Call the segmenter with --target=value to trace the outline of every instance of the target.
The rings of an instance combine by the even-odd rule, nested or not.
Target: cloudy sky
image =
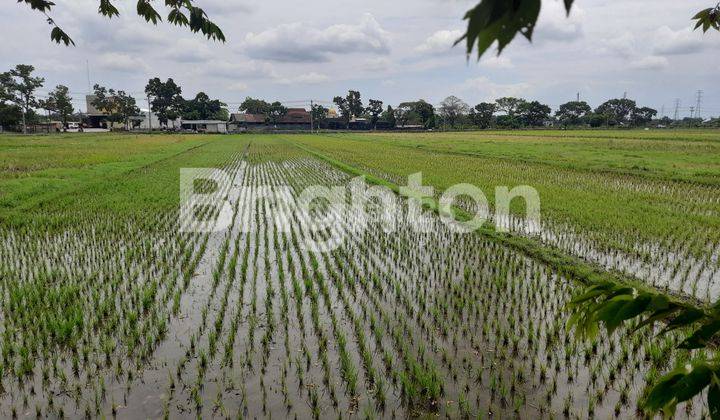
[[[475,2],[463,0],[309,0],[301,1],[195,0],[226,33],[227,43],[217,43],[164,23],[156,27],[145,23],[134,13],[132,0],[114,0],[122,15],[110,21],[96,13],[98,0],[57,0],[52,15],[77,43],[75,47],[57,46],[49,41],[49,28],[42,15],[21,4],[5,0],[0,6],[0,71],[21,63],[33,64],[46,79],[46,89],[61,83],[70,87],[81,110],[86,106],[80,98],[88,91],[88,71],[90,82],[131,92],[139,98],[149,77],[175,78],[187,98],[202,90],[227,102],[233,111],[245,96],[255,96],[301,106],[310,100],[327,101],[349,89],[360,90],[364,99],[377,98],[391,104],[422,98],[436,104],[451,93],[472,104],[506,95],[537,99],[555,108],[578,94],[594,106],[609,98],[627,96],[672,116],[675,98],[681,99],[681,116],[696,102],[696,91],[703,89],[703,115],[720,115],[720,34],[693,32],[690,18],[696,11],[714,4],[716,0],[636,0],[629,2],[602,0],[578,0],[569,20],[565,16],[559,0],[545,0],[533,43],[517,38],[500,57],[490,52],[479,62],[467,60],[462,47],[451,47],[463,30],[462,16]]]

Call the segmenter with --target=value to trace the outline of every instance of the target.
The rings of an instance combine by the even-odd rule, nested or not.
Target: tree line
[[[482,129],[496,128],[501,129],[533,128],[546,126],[579,127],[644,127],[650,124],[670,126],[700,126],[704,120],[695,118],[686,118],[680,121],[675,121],[667,117],[657,119],[658,111],[652,108],[638,105],[635,100],[625,98],[611,99],[593,109],[587,102],[578,100],[564,103],[553,113],[551,107],[538,101],[512,97],[503,97],[491,102],[484,102],[471,106],[455,96],[449,96],[436,106],[422,99],[416,101],[402,102],[395,108],[389,105],[384,110],[382,100],[371,99],[364,105],[359,91],[351,90],[344,96],[336,96],[333,101],[337,108],[340,120],[347,126],[354,117],[367,120],[372,128],[377,128],[380,123],[382,128],[409,127],[452,129],[477,128]],[[314,120],[322,125],[329,109],[316,104],[312,112]],[[711,126],[720,126],[720,119],[714,119],[705,124]]]
[[[13,128],[26,134],[28,125],[35,124],[52,119],[59,120],[66,129],[70,120],[82,122],[83,116],[73,108],[73,99],[67,86],[58,85],[43,98],[36,92],[44,86],[45,79],[34,75],[35,69],[32,65],[18,64],[11,70],[0,73],[0,127]],[[185,120],[200,120],[204,119],[227,120],[229,116],[226,104],[218,99],[211,99],[205,92],[198,92],[193,99],[183,99],[181,87],[170,78],[164,82],[157,77],[149,80],[145,88],[145,93],[149,101],[151,112],[156,115],[161,125],[167,127],[169,122],[181,118]],[[96,84],[93,88],[93,98],[90,103],[96,110],[107,115],[108,122],[124,124],[126,128],[131,128],[131,118],[142,114],[135,98],[120,89],[109,88]],[[46,116],[42,116],[37,110],[46,110]]]
[[[360,91],[350,89],[346,95],[332,98],[338,115],[333,127],[350,128],[352,121],[363,120],[364,128],[381,129],[405,128],[440,129],[511,129],[549,126],[576,127],[644,127],[652,124],[658,126],[703,126],[720,127],[720,119],[716,118],[706,122],[698,118],[685,118],[676,122],[668,117],[657,118],[657,110],[644,106],[638,106],[635,100],[626,98],[610,99],[594,109],[585,101],[571,101],[563,104],[553,113],[551,107],[538,101],[514,97],[503,97],[491,102],[482,102],[472,106],[454,96],[449,96],[436,106],[424,100],[402,102],[394,108],[378,99],[371,99],[364,105]],[[75,112],[68,86],[58,85],[43,98],[38,97],[37,90],[44,86],[45,78],[34,76],[33,65],[20,64],[0,75],[0,126],[27,132],[27,126],[43,120],[38,110],[46,110],[46,120],[53,118],[67,128],[69,120],[82,121],[83,116]],[[225,103],[200,91],[191,99],[184,99],[182,88],[171,78],[164,80],[156,77],[149,80],[144,91],[151,109],[161,125],[155,128],[168,128],[170,122],[180,118],[184,120],[229,120],[229,112]],[[104,114],[110,123],[122,123],[128,129],[140,122],[132,117],[142,115],[135,98],[124,91],[95,84],[91,104],[96,110]],[[269,102],[262,99],[247,97],[238,108],[240,112],[263,115],[267,124],[276,124],[289,110],[279,101]],[[309,111],[315,127],[330,127],[330,108],[314,103]]]

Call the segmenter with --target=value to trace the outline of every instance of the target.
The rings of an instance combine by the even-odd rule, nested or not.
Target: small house
[[[215,120],[184,120],[181,124],[182,130],[187,130],[196,132],[201,133],[227,133],[227,124],[225,121]]]

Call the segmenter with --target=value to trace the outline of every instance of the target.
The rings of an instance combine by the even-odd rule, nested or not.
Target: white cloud
[[[613,52],[625,58],[631,57],[637,55],[636,49],[636,40],[634,35],[628,32],[625,32],[612,38],[606,39],[601,41],[602,49],[611,52]]]
[[[418,52],[425,53],[431,53],[435,54],[448,52],[452,51],[454,42],[462,36],[464,32],[461,30],[441,30],[435,32],[430,36],[421,44],[414,49]]]
[[[313,72],[301,74],[293,77],[279,79],[277,83],[286,84],[318,84],[326,82],[330,79],[327,75]]]
[[[583,36],[583,26],[585,18],[585,13],[583,9],[576,4],[573,7],[570,16],[567,16],[563,3],[559,1],[551,1],[547,2],[543,2],[541,11],[533,38],[533,42],[541,42],[547,40],[567,42],[571,42]]]
[[[193,38],[181,38],[175,42],[172,48],[165,50],[164,55],[165,58],[184,63],[199,63],[208,61],[213,58],[212,52],[207,48],[207,44],[203,41]]]
[[[248,89],[248,85],[244,83],[240,82],[235,82],[237,83],[232,83],[226,86],[227,89],[231,91],[242,92],[240,91],[245,91]]]
[[[647,70],[660,70],[666,68],[669,64],[668,60],[666,57],[651,55],[636,59],[630,62],[630,67],[634,69]]]
[[[618,55],[624,59],[628,64],[629,68],[641,70],[658,70],[663,69],[669,66],[669,61],[666,57],[656,54],[647,54],[651,49],[648,44],[652,41],[645,42],[641,42],[633,34],[626,32],[614,38],[604,41],[603,45],[605,49]]]
[[[689,54],[698,52],[709,46],[708,41],[702,37],[701,33],[692,31],[688,27],[674,32],[669,26],[662,26],[655,31],[653,38],[653,50],[655,54],[662,55],[668,55]]]
[[[212,60],[200,69],[201,73],[206,76],[233,79],[241,78],[246,79],[250,78],[257,79],[273,79],[278,77],[276,72],[272,64],[255,60],[239,60],[235,61],[219,60]]]
[[[512,61],[505,55],[500,56],[491,54],[492,55],[485,55],[480,61],[479,66],[492,69],[509,69],[514,67]]]
[[[375,57],[365,60],[362,64],[362,69],[373,72],[378,71],[387,71],[392,69],[395,67],[392,61],[386,57]]]
[[[477,91],[484,100],[492,100],[506,96],[513,96],[528,97],[531,85],[527,83],[519,83],[505,84],[493,82],[484,76],[466,80],[463,85],[463,88]]]
[[[362,15],[358,24],[336,24],[323,29],[311,28],[301,23],[284,24],[256,34],[251,32],[246,35],[243,45],[243,50],[252,57],[283,62],[322,62],[329,61],[332,55],[341,55],[353,53],[364,53],[385,54],[389,53],[389,33],[383,29],[371,14],[367,13]]]
[[[143,60],[124,53],[106,53],[99,56],[97,60],[97,63],[100,68],[108,71],[117,72],[133,73],[142,72],[148,72],[148,67]]]

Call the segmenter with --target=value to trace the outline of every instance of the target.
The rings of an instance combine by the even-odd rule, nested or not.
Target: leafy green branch
[[[601,323],[611,335],[621,325],[630,324],[632,320],[638,320],[637,325],[632,328],[631,332],[660,323],[665,325],[658,334],[662,335],[680,329],[692,331],[690,335],[677,345],[677,349],[688,350],[703,349],[713,347],[720,337],[720,302],[708,308],[654,291],[612,282],[606,281],[597,283],[585,289],[571,300],[569,307],[574,310],[568,324],[580,337],[591,338],[597,334]],[[690,400],[708,388],[708,403],[712,419],[720,419],[720,364],[715,360],[698,359],[676,369],[665,375],[650,389],[644,402],[644,408],[653,413],[663,410],[668,415],[674,413],[677,404]]]
[[[498,55],[515,37],[519,33],[529,41],[531,41],[543,0],[482,0],[477,5],[466,13],[464,19],[468,21],[467,30],[455,44],[465,41],[468,56],[477,48],[478,59],[497,41]],[[700,11],[692,19],[697,21],[695,29],[702,28],[705,33],[710,29],[720,30],[720,3],[716,6]],[[570,13],[574,0],[563,0],[566,13]]]
[[[210,20],[204,10],[194,5],[192,0],[164,0],[165,5],[169,10],[167,21],[173,25],[189,28],[192,33],[201,33],[209,39],[225,42],[226,39],[222,31],[215,23]],[[70,36],[59,27],[50,15],[55,3],[49,0],[18,0],[18,3],[25,3],[33,10],[37,10],[45,15],[48,24],[52,27],[51,34],[51,40],[59,44],[76,45]],[[137,0],[136,11],[147,22],[156,25],[163,20],[159,12],[152,4],[152,0]],[[113,0],[99,0],[98,13],[111,19],[121,14],[114,4]]]

